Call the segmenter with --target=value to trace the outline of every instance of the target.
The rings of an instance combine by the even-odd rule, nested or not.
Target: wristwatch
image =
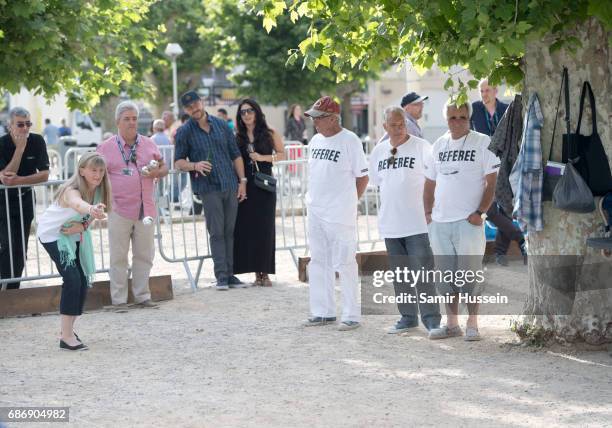
[[[479,215],[484,221],[487,217],[486,213],[481,212],[483,211],[477,210],[474,212]]]
[[[248,179],[246,177],[242,177],[241,179],[240,177],[240,182],[246,182],[244,183],[248,182]]]

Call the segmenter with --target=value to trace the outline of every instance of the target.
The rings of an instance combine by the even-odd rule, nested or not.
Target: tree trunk
[[[586,238],[596,235],[602,223],[597,211],[590,214],[574,214],[555,209],[550,202],[544,202],[543,210],[545,227],[541,233],[529,233],[528,240],[530,260],[529,265],[530,290],[524,313],[524,320],[530,325],[543,329],[559,340],[571,342],[583,340],[591,344],[612,343],[612,259],[604,258],[597,251],[586,247]],[[565,50],[549,54],[550,38],[531,42],[527,47],[524,59],[525,79],[524,84],[525,104],[533,91],[538,94],[544,117],[544,123],[541,135],[542,147],[546,159],[550,146],[563,65],[569,68],[572,133],[575,132],[578,117],[580,92],[583,81],[590,81],[596,98],[598,130],[608,156],[612,155],[612,135],[610,125],[612,114],[612,98],[611,57],[608,42],[610,36],[596,20],[585,22],[576,37],[584,44],[573,54]],[[561,161],[561,136],[565,131],[563,99],[558,118],[553,160]],[[586,108],[580,133],[590,135],[591,124],[590,108]]]
[[[352,94],[361,89],[361,85],[358,81],[354,80],[354,81],[345,82],[337,86],[336,91],[336,96],[341,99],[341,108],[342,126],[347,129],[353,131],[353,120],[351,105],[351,100]]]
[[[346,93],[342,98],[341,106],[342,106],[341,112],[342,118],[342,126],[347,129],[353,131],[353,125],[351,103],[351,93]]]

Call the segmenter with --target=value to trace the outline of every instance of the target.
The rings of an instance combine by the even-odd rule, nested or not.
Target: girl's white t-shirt
[[[61,234],[60,230],[65,223],[75,216],[80,214],[72,208],[62,208],[56,201],[46,209],[38,221],[37,228],[37,237],[41,242],[46,243],[57,241]],[[79,240],[79,234],[75,234],[72,239]]]

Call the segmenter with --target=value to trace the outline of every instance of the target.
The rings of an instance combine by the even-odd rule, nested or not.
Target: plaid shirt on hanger
[[[529,100],[524,122],[526,123],[521,140],[521,148],[516,162],[510,175],[510,181],[514,195],[514,207],[513,214],[517,219],[523,232],[543,230],[543,215],[542,204],[543,182],[543,173],[541,139],[540,135],[543,122],[543,115],[537,94],[533,93]]]

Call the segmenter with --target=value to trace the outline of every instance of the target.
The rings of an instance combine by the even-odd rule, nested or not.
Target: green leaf
[[[467,93],[465,87],[464,87],[457,93],[456,98],[456,105],[462,105],[469,102],[468,94]]]
[[[495,63],[497,61],[501,59],[502,55],[500,48],[495,45],[491,43],[487,43],[485,46],[485,53],[483,57],[483,60],[488,67],[492,67]]]
[[[266,16],[263,20],[263,26],[269,34],[272,29],[272,28],[276,27],[276,20]]]
[[[510,56],[519,56],[523,54],[525,47],[524,43],[514,38],[509,38],[503,40],[502,46]]]
[[[299,43],[298,48],[304,56],[312,43],[312,39],[304,39],[303,41]]]
[[[525,34],[528,30],[532,28],[532,25],[524,21],[520,21],[516,26],[516,30],[518,34]]]
[[[596,17],[604,26],[608,31],[612,29],[612,9],[609,3],[599,0],[589,0],[588,4],[587,13],[592,16]]]
[[[506,71],[504,75],[505,75],[506,83],[513,86],[521,83],[524,77],[524,74],[522,70],[519,66],[509,66]]]
[[[297,14],[298,12],[299,16],[304,16],[308,14],[309,10],[309,4],[306,0],[299,5],[297,9]]]
[[[318,64],[322,65],[328,68],[329,68],[331,64],[331,60],[328,54],[321,54],[321,55],[318,59]]]
[[[444,89],[447,90],[448,90],[454,86],[454,82],[452,78],[453,77],[448,77],[444,84]]]

